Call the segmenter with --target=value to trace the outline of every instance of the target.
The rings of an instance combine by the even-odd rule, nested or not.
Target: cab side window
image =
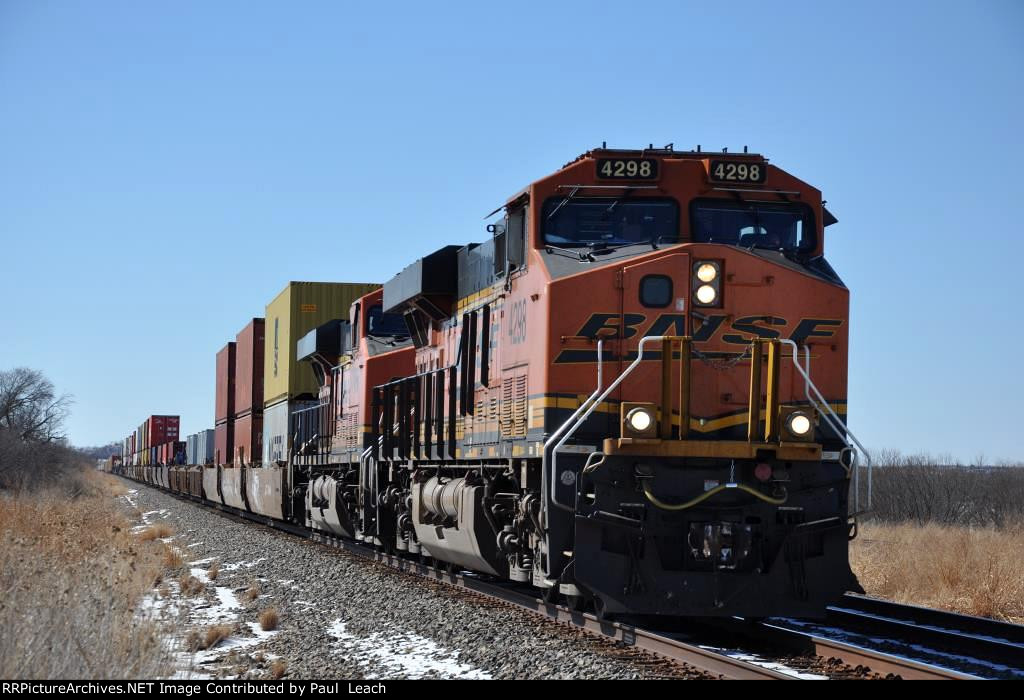
[[[528,211],[528,207],[524,206],[509,212],[506,221],[506,254],[509,271],[520,269],[525,266]]]

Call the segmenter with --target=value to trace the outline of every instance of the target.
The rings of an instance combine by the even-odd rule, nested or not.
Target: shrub
[[[279,614],[275,608],[267,608],[262,611],[259,616],[259,622],[262,629],[266,631],[270,631],[277,628],[279,621]]]
[[[210,649],[231,636],[232,628],[230,625],[218,624],[220,625],[213,625],[207,628],[203,636],[203,649]]]
[[[196,577],[189,574],[183,574],[179,579],[179,585],[182,596],[193,596],[198,594],[203,590],[204,586]]]
[[[173,533],[173,529],[165,523],[160,523],[148,527],[139,534],[139,539],[145,542],[170,537]]]
[[[920,525],[931,523],[980,527],[988,526],[1003,527],[1024,521],[1024,468],[1020,465],[1005,464],[993,466],[969,465],[960,464],[949,458],[937,458],[927,455],[901,455],[898,451],[882,451],[874,455],[876,467],[873,471],[872,509],[866,518],[889,523],[911,522]],[[860,476],[861,503],[866,503],[867,482],[863,469]]]

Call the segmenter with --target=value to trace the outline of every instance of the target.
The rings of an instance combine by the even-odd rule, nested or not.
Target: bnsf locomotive
[[[816,616],[846,590],[859,590],[848,563],[847,542],[855,534],[856,454],[846,423],[849,292],[824,256],[825,227],[835,222],[818,190],[754,154],[679,152],[671,149],[613,150],[602,147],[578,158],[510,198],[498,211],[484,243],[445,247],[418,260],[351,306],[349,318],[319,327],[297,343],[321,385],[319,404],[294,414],[282,515],[328,536],[345,537],[537,587],[549,598],[592,607],[602,616]]]

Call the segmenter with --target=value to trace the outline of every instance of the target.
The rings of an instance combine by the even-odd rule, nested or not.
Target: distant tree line
[[[887,522],[939,523],[951,525],[1003,527],[1024,522],[1024,464],[1007,462],[986,465],[983,457],[977,458],[973,464],[964,464],[948,457],[936,457],[926,454],[904,455],[895,450],[881,450],[873,454],[874,466],[872,477],[872,508],[867,517]],[[866,474],[861,469],[860,488],[862,506],[867,494]]]
[[[74,448],[82,455],[91,459],[107,459],[114,455],[120,455],[122,447],[120,443],[115,441],[105,445],[92,447],[80,447]]]
[[[77,473],[88,463],[84,456],[68,447],[64,427],[73,400],[67,394],[58,394],[52,382],[39,371],[27,368],[0,371],[0,489],[15,490],[27,489],[47,485],[68,486],[74,494]]]

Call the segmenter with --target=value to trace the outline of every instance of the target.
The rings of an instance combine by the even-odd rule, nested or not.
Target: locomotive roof
[[[729,152],[726,148],[721,151],[703,151],[699,144],[695,150],[676,151],[671,143],[657,149],[650,144],[647,148],[637,149],[621,149],[607,148],[603,143],[601,147],[588,150],[565,164],[560,169],[564,169],[587,158],[610,157],[630,157],[641,158],[654,156],[670,159],[689,159],[698,160],[712,157],[720,159],[754,160],[767,163],[769,159],[758,153],[749,152],[744,145],[744,152]],[[528,195],[530,184],[508,198],[505,203],[487,215],[485,219],[514,204]]]
[[[710,157],[721,158],[754,159],[765,162],[769,160],[759,153],[749,152],[744,145],[744,152],[729,152],[727,148],[720,151],[703,151],[699,144],[695,150],[681,151],[676,151],[671,143],[658,149],[652,146],[641,149],[618,149],[608,148],[604,145],[587,151],[565,164],[563,168],[587,158],[614,156],[621,157],[636,157],[640,158],[654,156],[675,159],[705,159]]]

